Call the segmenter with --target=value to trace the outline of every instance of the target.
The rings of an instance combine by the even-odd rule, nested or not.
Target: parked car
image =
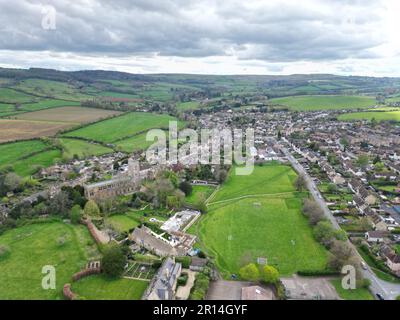
[[[379,300],[385,300],[381,294],[377,293],[376,296]]]
[[[368,269],[367,264],[363,261],[361,261],[361,265],[362,269],[367,270]]]

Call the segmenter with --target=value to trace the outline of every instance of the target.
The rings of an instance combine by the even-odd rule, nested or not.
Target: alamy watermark
[[[151,164],[168,165],[172,165],[180,163],[184,165],[210,164],[215,165],[231,165],[236,164],[235,173],[238,175],[249,175],[253,172],[254,166],[254,130],[249,128],[244,131],[240,129],[201,129],[200,134],[195,130],[188,128],[178,131],[178,121],[170,121],[169,125],[168,138],[166,131],[159,129],[153,129],[148,132],[145,139],[150,142],[155,142],[146,150],[146,160]]]
[[[44,265],[42,269],[42,274],[44,274],[41,285],[44,290],[55,290],[56,288],[56,270],[54,266],[50,265]]]
[[[356,268],[352,265],[346,265],[342,268],[341,272],[343,276],[342,279],[341,284],[343,289],[348,290],[355,290],[356,288]]]
[[[42,14],[42,16],[41,25],[44,30],[56,30],[56,18],[57,14],[56,9],[52,6],[48,5],[44,7],[43,7],[41,12]]]

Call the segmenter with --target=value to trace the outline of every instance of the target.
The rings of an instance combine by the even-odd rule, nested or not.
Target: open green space
[[[99,144],[87,142],[83,140],[65,138],[60,139],[63,150],[63,154],[70,158],[77,156],[80,158],[85,158],[91,156],[97,156],[113,152],[114,151],[110,148],[105,147]]]
[[[45,223],[41,223],[28,225],[7,231],[0,238],[0,245],[4,245],[8,247],[10,252],[6,257],[0,260],[0,299],[19,299],[23,300],[42,299],[62,299],[62,289],[64,284],[71,281],[71,276],[85,266],[88,260],[98,255],[97,248],[91,238],[87,230],[84,226],[74,226],[58,222],[51,222]],[[54,266],[56,270],[56,290],[44,290],[41,285],[44,274],[42,274],[42,268],[48,265]]]
[[[368,120],[370,121],[374,119],[377,121],[395,121],[400,122],[400,110],[396,111],[389,111],[385,112],[385,111],[360,112],[343,114],[338,117],[338,120],[345,121],[364,120]]]
[[[273,164],[266,164],[262,166],[255,166],[253,173],[249,176],[244,175],[240,176],[235,174],[235,170],[232,169],[227,180],[222,187],[210,201],[211,203],[250,195],[289,193],[297,191],[296,190],[293,184],[297,176],[290,166]]]
[[[347,290],[342,287],[341,280],[339,279],[334,279],[336,280],[331,280],[331,284],[332,283],[341,299],[348,300],[374,300],[373,296],[372,295],[368,289],[364,288],[359,288],[352,290]]]
[[[224,277],[229,278],[231,274],[237,274],[242,266],[251,262],[256,262],[258,257],[266,257],[269,264],[275,266],[282,275],[290,275],[301,270],[325,270],[327,261],[327,250],[314,240],[311,227],[301,211],[304,194],[294,192],[293,182],[296,177],[295,173],[290,167],[279,165],[267,165],[262,167],[257,167],[251,176],[235,176],[233,169],[227,181],[218,191],[208,208],[208,213],[202,216],[197,225],[193,226],[190,230],[199,236],[199,245],[215,259],[216,264]]]
[[[195,204],[195,203],[198,199],[200,194],[203,194],[205,197],[205,199],[208,199],[211,194],[215,191],[216,187],[212,186],[206,186],[196,185],[192,187],[192,193],[188,196],[186,197],[185,201],[189,204]]]
[[[48,147],[48,146],[40,140],[32,140],[28,141],[15,142],[4,144],[0,144],[0,168],[5,166],[14,164],[18,160],[31,154],[36,153],[42,151]]]
[[[115,279],[110,279],[101,275],[96,275],[84,278],[79,281],[72,284],[72,290],[81,297],[90,300],[140,300],[149,283],[148,281],[136,280],[123,278]]]
[[[123,93],[119,92],[109,91],[103,91],[98,94],[99,96],[117,98],[135,99],[141,98],[138,95],[134,94]]]
[[[0,102],[3,103],[16,103],[33,102],[35,99],[35,97],[29,95],[24,93],[20,92],[7,88],[0,88]]]
[[[129,138],[117,141],[115,144],[118,147],[123,151],[129,153],[140,150],[143,150],[147,148],[155,142],[151,141],[146,141],[146,134],[148,133],[142,133]]]
[[[60,150],[56,149],[53,149],[36,154],[25,159],[19,160],[12,164],[14,171],[19,175],[25,177],[33,174],[37,172],[41,168],[45,168],[50,166],[54,164],[56,159],[61,159],[62,155]]]
[[[106,120],[66,133],[65,135],[69,137],[82,137],[96,141],[100,141],[108,143],[115,142],[119,139],[127,138],[154,128],[160,129],[164,128],[168,128],[169,121],[174,121],[177,119],[169,115],[138,112],[132,112],[121,116]]]
[[[377,104],[375,98],[366,96],[354,96],[332,95],[311,95],[309,96],[294,96],[281,98],[271,99],[269,103],[273,104],[288,106],[291,110],[302,111],[329,110],[351,109],[364,108],[373,106]]]
[[[180,110],[184,111],[189,110],[194,110],[198,108],[199,108],[199,102],[195,101],[189,101],[191,102],[187,102],[179,103],[177,105],[177,109]]]
[[[105,223],[109,225],[114,229],[119,232],[127,232],[132,229],[137,227],[140,223],[139,220],[129,215],[112,215],[114,216],[107,217],[105,221]]]
[[[73,101],[69,101],[53,99],[45,99],[35,103],[29,103],[21,105],[21,109],[25,111],[36,111],[49,108],[67,106],[79,106],[80,102]]]
[[[49,98],[72,100],[79,101],[81,100],[93,98],[93,96],[88,95],[83,92],[77,87],[69,83],[65,82],[48,80],[40,79],[27,79],[22,81],[14,87],[20,90],[29,94],[35,94],[33,95]]]

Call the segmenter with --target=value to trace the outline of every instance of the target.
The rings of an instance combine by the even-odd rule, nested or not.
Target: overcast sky
[[[400,76],[400,1],[394,0],[224,0],[70,0],[39,1],[29,0],[0,0],[0,67],[43,67],[64,70],[99,69],[124,71],[135,73],[196,73],[219,74],[282,74],[305,73],[331,73],[347,75]]]

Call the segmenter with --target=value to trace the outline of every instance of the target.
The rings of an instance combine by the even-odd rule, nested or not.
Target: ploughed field
[[[119,114],[119,112],[99,109],[77,107],[71,106],[73,107],[65,107],[51,108],[33,112],[23,113],[11,116],[13,118],[4,119],[0,119],[0,130],[1,134],[0,138],[0,142],[4,142],[18,140],[29,139],[55,135],[59,131],[67,129],[82,123],[91,122]]]
[[[293,183],[296,177],[295,173],[290,167],[276,164],[256,166],[251,176],[237,176],[232,169],[229,178],[210,201],[208,205],[208,213],[202,216],[197,225],[193,226],[190,230],[199,236],[199,245],[215,259],[216,264],[224,278],[229,278],[233,274],[238,274],[240,268],[248,263],[257,262],[258,257],[267,258],[268,264],[275,266],[282,275],[290,275],[301,270],[324,270],[327,262],[327,251],[314,240],[311,229],[306,218],[301,214],[303,198],[308,194],[296,192]]]

